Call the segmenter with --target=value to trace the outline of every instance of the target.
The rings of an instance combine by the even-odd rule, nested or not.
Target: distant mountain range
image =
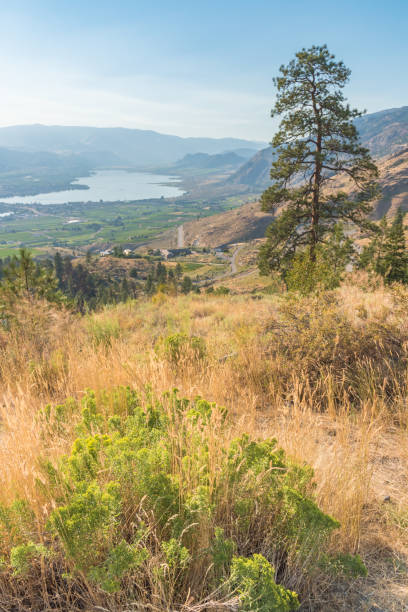
[[[231,138],[186,138],[135,129],[29,125],[0,128],[0,197],[11,195],[33,195],[41,192],[72,188],[72,181],[81,176],[86,176],[93,170],[100,168],[128,167],[179,174],[189,181],[188,189],[193,191],[192,198],[199,192],[202,197],[213,197],[225,194],[260,193],[270,184],[269,174],[273,156],[272,147],[265,147],[265,143]],[[396,153],[408,142],[408,106],[366,115],[356,120],[362,143],[367,146],[375,158]]]
[[[109,128],[32,125],[23,125],[0,128],[0,147],[29,152],[49,152],[57,154],[79,154],[95,165],[103,166],[126,165],[144,168],[161,164],[172,164],[187,154],[196,153],[216,154],[248,148],[254,152],[265,146],[265,143],[232,138],[186,138],[149,131],[121,128]]]

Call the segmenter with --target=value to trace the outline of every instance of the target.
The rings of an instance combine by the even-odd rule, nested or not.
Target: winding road
[[[229,277],[237,273],[237,263],[236,258],[239,252],[245,245],[240,245],[236,247],[231,256],[228,256],[223,253],[217,253],[218,257],[230,263],[230,271],[224,273],[220,275],[214,277],[205,281],[202,281],[197,285],[202,286],[206,286],[212,284],[216,281]],[[239,276],[247,274],[247,271],[245,271],[241,273],[240,272]]]

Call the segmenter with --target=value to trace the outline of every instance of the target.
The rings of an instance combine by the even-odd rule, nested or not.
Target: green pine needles
[[[359,267],[363,268],[382,276],[387,284],[395,282],[408,283],[408,253],[406,247],[404,220],[404,214],[400,208],[391,224],[389,224],[385,216],[379,224],[378,230],[373,239],[363,249],[360,256]]]

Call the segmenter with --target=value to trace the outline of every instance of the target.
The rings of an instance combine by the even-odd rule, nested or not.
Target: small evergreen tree
[[[155,272],[155,279],[159,284],[163,284],[166,283],[167,277],[167,271],[166,267],[163,263],[159,261],[157,264]]]
[[[391,225],[389,225],[385,216],[381,220],[379,224],[377,233],[367,246],[366,244],[361,253],[359,263],[359,268],[366,269],[380,275],[384,278],[386,283],[399,282],[408,283],[408,253],[406,248],[406,244],[403,221],[404,217],[404,213],[399,209]]]
[[[55,273],[58,283],[59,288],[62,289],[64,286],[64,264],[63,259],[60,253],[58,251],[55,253],[54,260],[54,267]]]
[[[408,279],[408,257],[405,238],[403,221],[404,215],[400,208],[396,216],[387,233],[384,248],[384,260],[385,278],[387,283],[396,282],[406,283]]]
[[[192,279],[188,276],[184,276],[182,282],[181,289],[184,294],[187,294],[192,291],[193,287]]]
[[[62,294],[58,287],[58,282],[53,270],[48,266],[44,266],[36,265],[32,258],[31,254],[26,248],[21,248],[19,252],[19,256],[12,257],[9,263],[4,269],[4,276],[1,287],[4,298],[7,294],[7,302],[12,303],[15,298],[19,298],[24,296],[31,298],[35,296],[57,303],[62,303],[64,299]]]

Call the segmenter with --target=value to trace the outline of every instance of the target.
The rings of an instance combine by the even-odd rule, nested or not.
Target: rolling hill
[[[221,170],[237,168],[241,166],[245,162],[245,158],[232,151],[211,155],[204,153],[187,154],[180,160],[171,166],[170,169],[173,172],[182,172],[186,170]]]
[[[263,147],[265,143],[261,143],[233,138],[187,138],[150,131],[121,128],[106,128],[71,126],[49,126],[39,124],[4,127],[0,129],[0,147],[10,148],[34,152],[45,151],[53,153],[78,154],[99,158],[99,164],[112,165],[112,155],[117,163],[131,165],[145,168],[149,166],[174,163],[185,155],[191,153],[199,153],[216,154],[239,149],[251,149],[255,151]]]
[[[0,151],[0,198],[16,195],[34,195],[46,191],[65,189],[71,189],[71,182],[78,177],[88,176],[96,162],[85,156],[74,154],[59,154],[41,151],[37,152],[15,150],[2,147]]]
[[[265,213],[261,211],[259,202],[251,202],[234,209],[197,220],[183,223],[185,246],[194,246],[215,248],[224,245],[239,242],[243,242],[265,236],[265,230],[272,220],[274,215],[270,213]],[[177,247],[177,229],[169,229],[158,238],[152,241],[149,245],[156,248],[161,247],[173,248]]]

